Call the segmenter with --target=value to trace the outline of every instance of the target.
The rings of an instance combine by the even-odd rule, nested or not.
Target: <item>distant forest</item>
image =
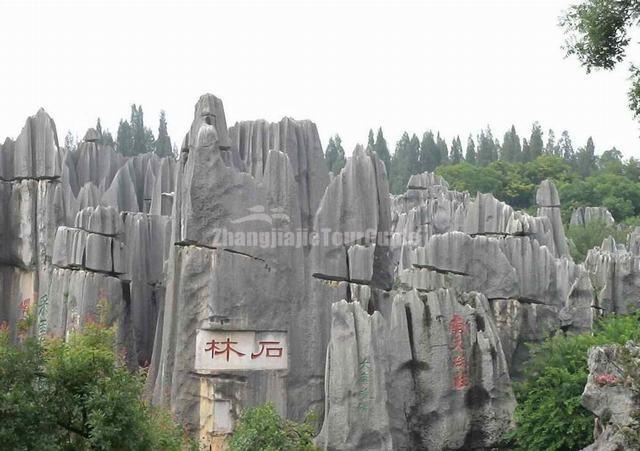
[[[156,138],[152,130],[145,126],[142,106],[136,106],[134,103],[131,107],[131,112],[129,120],[123,119],[120,120],[115,141],[112,135],[108,130],[103,130],[100,119],[98,117],[95,129],[98,133],[100,143],[112,147],[118,152],[127,156],[133,156],[149,152],[154,152],[161,157],[172,155],[178,152],[172,147],[171,140],[168,134],[166,115],[164,111],[160,111],[158,130],[158,137]],[[74,150],[77,146],[78,142],[78,138],[74,136],[72,132],[68,131],[65,137],[64,146],[67,150]]]
[[[535,207],[535,191],[542,180],[550,178],[555,181],[560,193],[564,221],[568,220],[572,209],[579,206],[606,206],[618,222],[640,223],[640,164],[640,160],[632,158],[625,160],[621,152],[614,147],[597,155],[595,144],[591,136],[583,147],[575,148],[568,132],[564,130],[558,139],[552,129],[544,137],[543,128],[536,121],[528,137],[521,138],[513,125],[504,135],[501,143],[494,135],[489,127],[481,131],[477,137],[469,136],[464,146],[459,136],[453,138],[450,147],[439,132],[427,131],[420,138],[405,132],[396,144],[395,151],[391,154],[381,128],[376,133],[369,131],[368,144],[385,164],[392,194],[404,193],[410,176],[425,171],[434,171],[446,179],[451,188],[461,191],[493,193],[495,197],[516,208],[532,211]],[[340,136],[330,137],[325,154],[329,168],[335,175],[346,164]]]

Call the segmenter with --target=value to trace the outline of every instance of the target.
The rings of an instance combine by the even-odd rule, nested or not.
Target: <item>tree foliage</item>
[[[545,340],[542,344],[530,346],[531,358],[524,366],[524,380],[514,383],[514,390],[518,404],[516,408],[515,416],[517,427],[508,437],[513,443],[515,449],[524,450],[571,450],[580,449],[593,442],[593,415],[581,406],[581,396],[588,376],[587,357],[588,350],[591,346],[612,343],[622,344],[631,339],[636,339],[640,336],[639,315],[615,316],[607,317],[598,322],[593,334],[567,335],[558,335]]]
[[[136,106],[134,103],[131,107],[131,113],[129,121],[121,119],[119,124],[116,141],[117,143],[116,150],[124,155],[133,156],[153,151],[156,143],[152,130],[144,126],[144,115],[142,106]]]
[[[600,220],[593,220],[584,225],[571,225],[567,227],[567,236],[570,240],[570,249],[573,259],[577,262],[583,262],[589,250],[596,246],[600,246],[605,238],[612,236],[617,243],[625,243],[628,232],[626,228],[608,224],[604,221]]]
[[[272,404],[266,404],[245,410],[235,427],[234,432],[228,441],[229,451],[314,451],[320,449],[313,445],[313,438],[315,434],[315,430],[312,424],[313,418],[310,414],[302,424],[282,419],[278,414]]]
[[[626,49],[631,40],[630,33],[632,28],[638,25],[638,20],[640,16],[640,3],[636,0],[585,0],[570,7],[566,14],[561,18],[560,23],[566,34],[565,49],[568,55],[575,55],[588,72],[595,68],[612,69],[626,58]],[[628,93],[629,105],[636,118],[640,115],[640,72],[636,66],[632,64],[630,71],[631,87]]]
[[[168,133],[167,126],[166,115],[164,110],[161,110],[159,120],[158,137],[154,144],[155,148],[155,152],[159,157],[164,157],[172,155],[172,147],[170,138]]]
[[[13,344],[6,329],[0,333],[0,439],[3,449],[22,450],[60,450],[65,449],[90,450],[179,450],[195,446],[164,410],[150,406],[142,399],[144,374],[131,374],[115,351],[114,330],[95,324],[88,324],[82,332],[74,333],[67,342],[57,339],[22,338],[18,344]],[[23,323],[32,320],[30,315],[19,327],[25,330],[31,326]]]
[[[325,152],[325,156],[329,170],[335,175],[339,174],[341,170],[346,164],[346,159],[344,150],[342,146],[340,136],[336,134],[335,137],[331,137],[328,144]]]

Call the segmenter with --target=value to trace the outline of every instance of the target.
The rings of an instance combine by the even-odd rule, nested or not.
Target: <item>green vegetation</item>
[[[118,127],[116,143],[116,150],[123,155],[132,156],[154,151],[162,157],[171,155],[173,151],[167,129],[166,115],[164,111],[160,112],[158,132],[158,139],[156,140],[151,129],[145,126],[142,106],[136,106],[134,103],[131,107],[131,112],[130,121],[121,119]]]
[[[313,418],[309,415],[303,424],[281,419],[272,404],[267,404],[251,408],[244,411],[229,441],[229,451],[310,451],[319,450],[312,444],[315,430],[312,424]]]
[[[564,130],[557,142],[553,130],[548,131],[545,144],[542,127],[534,122],[529,139],[521,139],[513,125],[506,133],[502,143],[494,137],[489,127],[481,131],[477,138],[477,144],[470,135],[463,155],[461,139],[457,136],[452,140],[450,151],[446,142],[438,132],[426,131],[419,140],[417,135],[405,132],[397,143],[394,154],[390,157],[385,138],[380,128],[374,141],[373,130],[369,132],[368,144],[386,164],[391,193],[398,194],[405,192],[409,176],[426,171],[434,171],[445,178],[452,188],[461,191],[492,193],[497,198],[516,208],[531,211],[535,209],[535,192],[540,182],[548,178],[555,182],[561,198],[564,223],[568,223],[572,210],[580,206],[602,206],[607,207],[618,223],[626,222],[640,215],[640,161],[633,158],[626,160],[618,149],[612,148],[597,155],[594,142],[590,137],[584,146],[575,151],[569,133]],[[330,170],[337,174],[346,162],[344,150],[340,139],[338,135],[330,139],[326,152],[327,162]]]
[[[514,390],[518,404],[516,408],[515,416],[517,427],[508,437],[516,449],[529,450],[568,450],[581,449],[593,441],[593,415],[581,406],[580,401],[588,375],[587,352],[591,346],[605,344],[622,344],[631,339],[636,340],[640,337],[639,314],[625,316],[608,316],[597,323],[593,334],[567,335],[559,335],[548,339],[540,345],[531,346],[531,359],[525,364],[523,381],[514,383]]]
[[[628,233],[631,231],[628,227],[620,226],[610,225],[603,221],[598,220],[590,222],[584,226],[569,226],[567,229],[567,236],[570,240],[571,246],[570,250],[574,261],[581,262],[585,260],[588,250],[596,246],[600,246],[605,238],[612,236],[617,243],[626,243]]]
[[[2,449],[23,450],[113,450],[169,450],[196,449],[181,427],[175,424],[168,412],[148,405],[142,398],[144,374],[131,374],[116,352],[114,330],[95,324],[88,324],[83,331],[73,334],[66,343],[59,339],[26,338],[26,333],[32,326],[32,316],[28,316],[19,326],[21,336],[19,344],[12,344],[6,327],[0,329],[0,441]]]
[[[335,135],[335,137],[331,137],[328,144],[325,155],[329,170],[330,171],[337,175],[345,165],[346,163],[345,153],[341,143],[341,139],[339,135]]]

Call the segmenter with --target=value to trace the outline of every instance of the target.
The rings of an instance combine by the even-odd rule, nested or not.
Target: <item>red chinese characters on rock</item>
[[[226,354],[226,361],[229,361],[230,353],[233,352],[240,357],[244,356],[246,354],[233,349],[232,345],[237,345],[238,342],[232,341],[228,338],[223,342],[216,342],[216,340],[212,340],[206,343],[205,352],[211,352],[211,358],[215,358],[215,355]],[[220,349],[217,345],[225,345],[224,349]]]
[[[464,348],[464,334],[468,332],[469,327],[462,316],[455,313],[449,323],[449,333],[451,334],[453,343],[453,357],[452,361],[453,373],[453,385],[455,390],[463,390],[469,387],[468,368]]]
[[[241,358],[247,354],[242,352],[231,346],[239,343],[228,338],[225,341],[220,341],[212,340],[206,343],[205,352],[211,352],[211,358],[214,359],[217,355],[225,354],[226,361],[228,362],[232,351]],[[277,345],[280,345],[280,341],[272,341],[264,340],[257,343],[261,347],[257,353],[251,353],[250,356],[252,360],[256,359],[262,356],[266,358],[281,358],[283,355],[283,347]]]
[[[277,358],[282,357],[283,349],[282,347],[275,347],[281,342],[277,341],[259,341],[259,344],[261,347],[258,353],[252,353],[251,358],[252,360],[257,358],[261,356],[266,349],[266,357],[270,358],[275,357]]]

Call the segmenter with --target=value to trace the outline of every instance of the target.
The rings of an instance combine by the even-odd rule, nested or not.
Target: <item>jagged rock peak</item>
[[[226,150],[230,148],[231,142],[229,137],[223,103],[222,100],[212,94],[207,93],[201,96],[195,106],[194,117],[191,127],[186,139],[188,148],[194,148],[197,144],[198,136],[201,126],[206,124],[214,127],[218,138],[218,146],[220,150]],[[183,143],[183,150],[185,146]]]
[[[549,179],[547,179],[541,182],[536,194],[536,202],[539,207],[560,207],[560,199],[556,188],[554,183]]]
[[[99,140],[100,138],[99,134],[96,129],[92,128],[89,128],[85,134],[83,140],[83,141],[88,142],[95,142]]]

